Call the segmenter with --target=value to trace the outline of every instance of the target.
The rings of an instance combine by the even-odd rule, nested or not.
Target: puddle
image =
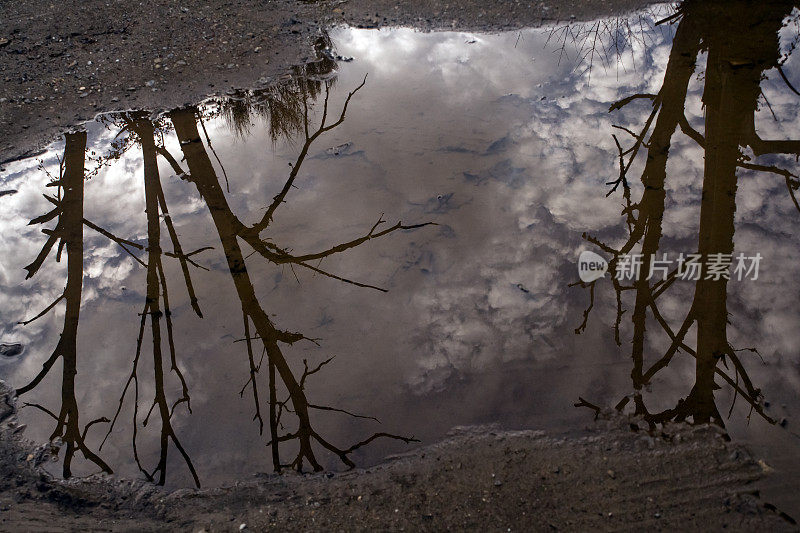
[[[780,7],[714,16],[689,3],[679,15],[662,6],[621,19],[492,35],[341,28],[331,33],[335,52],[320,44],[322,60],[290,80],[156,116],[133,111],[102,116],[34,158],[9,164],[1,175],[2,377],[21,389],[29,437],[63,443],[55,470],[76,475],[107,469],[176,486],[210,486],[273,470],[273,464],[340,469],[352,463],[370,465],[419,441],[440,440],[452,426],[485,423],[580,432],[600,406],[638,413],[656,429],[672,420],[714,421],[783,473],[797,472],[798,304],[796,282],[800,260],[797,201],[798,97],[784,78],[800,87],[800,69],[792,52],[798,37],[798,15]],[[580,284],[578,256],[592,250],[616,272],[633,253],[653,278],[615,282],[611,275]],[[677,258],[697,253],[729,255],[731,280],[680,278]]]

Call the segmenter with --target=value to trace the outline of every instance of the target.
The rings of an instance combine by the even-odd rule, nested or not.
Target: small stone
[[[154,87],[155,83],[156,83],[155,80],[149,80],[144,84],[148,87]]]
[[[187,64],[187,62],[183,60],[179,60],[176,62],[176,66],[186,66]]]
[[[616,475],[615,471],[609,469],[608,471],[607,469],[607,475],[612,479],[616,479]]]
[[[770,473],[774,471],[774,468],[767,464],[763,459],[758,459],[757,463],[761,468],[763,473]]]
[[[239,531],[242,531],[247,528],[247,525],[245,523],[241,523],[239,526]]]
[[[255,47],[253,51],[256,53],[259,53],[261,51],[261,47],[259,46],[260,47]]]

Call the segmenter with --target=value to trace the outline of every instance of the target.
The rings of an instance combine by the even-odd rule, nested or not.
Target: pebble
[[[761,468],[763,473],[770,473],[774,471],[774,468],[767,464],[763,459],[758,459],[757,463]]]
[[[155,83],[155,80],[149,80],[144,84],[148,87],[154,87]]]

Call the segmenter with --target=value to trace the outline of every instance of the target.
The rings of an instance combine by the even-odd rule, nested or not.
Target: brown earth
[[[534,531],[573,530],[687,530],[788,531],[796,528],[791,519],[758,497],[757,483],[765,477],[766,465],[754,460],[743,447],[726,442],[717,427],[675,426],[656,436],[632,429],[635,419],[611,416],[599,422],[590,436],[579,438],[555,438],[536,431],[501,432],[490,427],[456,429],[446,441],[388,460],[375,468],[339,473],[266,475],[225,488],[167,492],[148,483],[99,476],[63,481],[44,473],[40,465],[49,460],[45,447],[35,448],[23,440],[16,419],[12,391],[0,382],[0,531],[160,531],[318,530],[323,531],[411,530],[433,531],[446,530]]]

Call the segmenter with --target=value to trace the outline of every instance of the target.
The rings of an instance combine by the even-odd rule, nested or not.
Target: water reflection
[[[618,248],[586,234],[586,239],[611,256],[610,269],[613,273],[622,257],[637,250],[642,254],[641,275],[630,286],[613,279],[617,305],[614,339],[621,346],[620,329],[626,290],[633,293],[632,372],[633,394],[620,401],[615,408],[623,410],[632,396],[635,414],[642,416],[652,426],[669,421],[713,422],[724,427],[724,419],[716,404],[717,376],[734,390],[733,402],[740,398],[771,425],[777,421],[764,411],[762,391],[753,384],[742,358],[756,349],[737,349],[728,341],[728,279],[710,274],[710,259],[716,254],[730,257],[734,250],[737,174],[739,168],[775,174],[785,180],[791,199],[797,207],[795,192],[800,183],[790,170],[778,166],[758,164],[739,147],[750,147],[755,157],[777,154],[798,154],[799,143],[792,140],[769,141],[761,139],[755,129],[755,115],[762,95],[761,82],[766,71],[779,68],[788,57],[782,57],[778,37],[788,11],[786,5],[772,4],[754,12],[744,3],[732,3],[721,10],[718,5],[686,1],[671,19],[677,26],[662,86],[656,94],[632,94],[610,106],[612,112],[639,101],[652,102],[642,128],[636,131],[622,125],[614,126],[634,140],[625,148],[614,134],[619,156],[619,176],[611,182],[609,195],[620,189],[625,205],[623,210],[629,236]],[[684,283],[677,268],[662,280],[648,279],[659,256],[663,231],[671,140],[678,129],[698,144],[704,153],[697,251],[703,264],[684,318],[676,328],[659,311],[659,300],[677,283]],[[667,368],[675,355],[682,351],[695,358],[694,382],[688,395],[671,408],[650,413],[642,393],[657,374]],[[691,125],[685,114],[688,86],[698,67],[698,55],[702,52],[707,56],[701,73],[704,80],[702,134]],[[648,322],[665,332],[669,341],[665,350],[653,360],[652,348],[646,345]],[[644,158],[640,179],[644,189],[638,202],[632,202],[628,175],[637,158]],[[696,324],[696,341],[692,347],[687,339]],[[591,306],[577,331],[585,329]],[[595,282],[586,285],[594,301]],[[599,409],[583,399],[577,405]]]
[[[191,108],[170,113],[169,117],[174,127],[189,171],[181,173],[196,186],[201,198],[210,211],[242,309],[250,372],[248,383],[251,387],[260,433],[263,427],[258,391],[258,376],[265,352],[269,371],[269,430],[273,467],[278,473],[283,466],[301,470],[306,460],[315,471],[322,470],[311,444],[315,442],[337,455],[346,466],[355,466],[347,455],[378,437],[385,437],[411,442],[416,439],[380,432],[346,449],[333,445],[314,429],[309,412],[313,410],[336,411],[357,417],[346,410],[310,403],[305,392],[306,379],[322,369],[329,359],[310,369],[304,359],[304,370],[299,379],[294,374],[279,346],[310,339],[301,334],[277,329],[257,298],[239,241],[244,241],[260,256],[277,265],[285,264],[306,268],[318,274],[365,288],[382,289],[329,272],[311,263],[345,251],[369,240],[382,237],[398,230],[412,230],[429,224],[404,225],[400,222],[386,229],[376,230],[384,221],[380,218],[364,236],[338,244],[320,252],[295,255],[288,249],[260,236],[268,229],[278,208],[285,202],[311,146],[317,138],[340,125],[345,119],[345,114],[352,98],[366,83],[366,79],[348,95],[337,120],[329,122],[328,87],[326,83],[321,121],[316,128],[310,123],[307,103],[303,104],[301,127],[304,133],[304,143],[284,185],[259,221],[251,226],[244,225],[231,211],[213,166],[199,136],[195,120],[200,110]],[[288,465],[280,460],[279,442],[297,441],[299,451]],[[297,416],[297,429],[283,434],[279,434],[279,426],[283,427],[282,415],[288,411]],[[287,399],[278,401],[276,373],[289,394]],[[256,364],[252,342],[259,340],[263,346],[262,358]],[[255,335],[251,337],[250,323],[255,328]]]
[[[61,300],[65,301],[65,314],[60,338],[50,357],[44,363],[42,369],[28,384],[17,389],[17,394],[22,395],[36,387],[60,359],[62,363],[61,390],[61,406],[57,414],[46,407],[36,404],[26,404],[42,411],[54,419],[57,424],[50,437],[51,442],[58,440],[64,445],[63,472],[64,478],[72,475],[72,460],[77,451],[104,471],[110,473],[111,469],[86,443],[86,435],[92,425],[109,421],[104,417],[91,421],[81,428],[75,381],[78,365],[77,333],[79,323],[84,265],[83,256],[83,200],[85,164],[86,132],[66,134],[66,144],[58,178],[47,184],[57,188],[57,197],[44,195],[55,207],[47,213],[32,220],[30,224],[41,224],[56,219],[56,226],[51,230],[41,230],[48,238],[34,261],[26,267],[28,280],[37,273],[57,243],[56,261],[60,261],[64,247],[67,254],[67,280],[64,292],[40,313],[22,324],[26,325],[41,317],[55,307]]]
[[[265,468],[328,468],[371,463],[406,448],[406,432],[428,442],[440,439],[453,425],[498,422],[506,426],[569,431],[587,424],[586,412],[572,407],[579,395],[592,405],[616,405],[623,390],[633,409],[656,424],[676,419],[724,421],[732,437],[760,446],[760,452],[792,463],[798,445],[770,421],[792,416],[799,383],[795,360],[800,312],[791,288],[800,255],[785,174],[763,173],[761,167],[790,169],[783,143],[755,140],[747,131],[757,128],[762,138],[796,138],[796,97],[770,65],[791,48],[793,22],[767,8],[752,29],[739,20],[718,19],[730,34],[749,32],[755,45],[724,42],[700,4],[686,3],[676,18],[667,6],[561,33],[551,29],[492,35],[339,29],[334,35],[338,53],[356,59],[337,65],[329,42],[319,41],[320,62],[278,85],[242,92],[157,117],[135,113],[114,114],[87,125],[84,192],[83,285],[75,396],[83,420],[114,419],[116,423],[84,430],[85,444],[118,472],[177,485],[195,484],[192,466],[204,484],[228,483]],[[36,376],[60,336],[63,301],[27,327],[9,323],[44,310],[63,289],[64,265],[47,264],[25,285],[20,272],[41,249],[43,237],[20,223],[53,208],[41,195],[44,179],[34,160],[10,165],[1,188],[19,192],[0,198],[1,247],[15,252],[0,260],[4,327],[1,341],[13,355],[0,358],[4,378],[22,386]],[[631,285],[601,281],[583,290],[572,288],[579,251],[597,246],[609,258],[626,249],[648,254],[735,251],[762,252],[765,266],[759,281],[724,285],[677,280]],[[46,407],[61,401],[57,365],[22,399]],[[587,70],[585,44],[614,31],[601,47],[611,54]],[[59,144],[42,157],[42,168],[56,175],[66,145]],[[44,438],[41,411],[23,412],[34,438]],[[719,156],[706,172],[697,169],[710,146]],[[729,203],[732,164],[737,165],[736,210]],[[90,460],[72,464],[75,475],[98,469]],[[792,56],[782,64],[789,81],[798,73]],[[729,352],[728,347],[758,347],[764,363],[750,352]],[[633,338],[633,386],[628,352],[619,346]],[[375,225],[382,216],[415,224]],[[730,418],[724,416],[734,395],[739,398]],[[767,417],[747,417],[751,404]],[[757,84],[765,94],[754,112]],[[373,415],[387,425],[375,434]],[[590,298],[592,308],[574,335]],[[703,185],[723,194],[703,196]],[[769,49],[771,57],[746,47]]]
[[[277,328],[257,296],[240,242],[246,243],[258,256],[273,264],[302,268],[342,283],[385,292],[382,288],[342,276],[320,266],[324,259],[396,232],[418,229],[432,223],[405,225],[399,222],[385,229],[382,215],[363,236],[318,251],[299,255],[261,235],[268,230],[278,209],[285,203],[314,141],[343,124],[352,98],[366,84],[366,78],[348,94],[336,118],[330,118],[329,99],[332,80],[322,76],[331,72],[336,64],[326,57],[301,69],[291,81],[200,107],[183,108],[155,120],[143,112],[129,112],[101,117],[104,126],[117,132],[108,155],[92,158],[97,166],[91,174],[86,170],[87,132],[67,133],[59,176],[46,184],[57,189],[57,197],[45,196],[55,207],[29,224],[40,224],[57,219],[55,229],[42,231],[48,238],[35,260],[26,267],[28,279],[36,275],[57,243],[56,262],[60,261],[63,247],[67,252],[67,285],[63,293],[35,317],[20,323],[25,326],[52,311],[64,299],[66,306],[64,325],[57,347],[33,379],[16,391],[21,397],[38,386],[60,358],[63,362],[61,391],[62,405],[59,416],[39,403],[24,403],[55,418],[57,425],[50,438],[55,453],[64,444],[63,476],[72,476],[71,462],[77,450],[108,474],[113,470],[85,444],[90,427],[101,422],[110,424],[99,449],[115,428],[129,392],[134,397],[131,424],[133,460],[144,477],[161,485],[166,483],[169,445],[176,447],[198,488],[200,478],[171,421],[182,404],[192,413],[189,387],[178,359],[164,257],[178,261],[192,310],[200,319],[204,318],[192,279],[191,268],[208,270],[199,263],[202,252],[213,249],[210,244],[185,253],[168,208],[158,164],[159,155],[181,179],[195,186],[212,219],[241,308],[250,374],[240,394],[250,387],[260,435],[264,425],[259,388],[265,355],[268,373],[269,446],[274,470],[291,468],[302,471],[306,461],[315,472],[324,469],[317,459],[316,444],[336,455],[346,466],[355,467],[349,455],[380,437],[415,443],[415,438],[380,431],[346,448],[335,446],[313,427],[311,410],[341,413],[358,418],[377,419],[308,400],[305,381],[334,359],[330,357],[310,369],[304,358],[302,375],[297,376],[280,347],[314,339]],[[77,338],[84,268],[83,225],[107,237],[146,270],[144,300],[131,373],[125,382],[113,420],[101,417],[80,428],[78,403],[75,392],[78,360]],[[203,121],[222,115],[236,134],[246,136],[253,114],[266,118],[272,141],[301,133],[304,142],[284,184],[257,223],[248,226],[233,213],[205,146],[214,151]],[[146,221],[146,239],[144,245],[118,236],[83,218],[84,181],[137,146],[141,150]],[[156,415],[160,421],[158,461],[153,469],[145,466],[137,445],[140,428],[152,426]],[[163,139],[174,130],[187,168],[167,149]],[[143,349],[148,320],[152,376],[142,377],[148,366]],[[290,461],[282,460],[280,443],[296,442],[297,452]],[[323,97],[321,118],[316,126],[308,108],[319,97]],[[179,396],[170,399],[167,367],[179,384]],[[152,401],[141,400],[141,381],[151,379]],[[162,224],[166,228],[173,251],[162,250]],[[330,46],[329,40],[320,40],[318,52]],[[264,346],[257,361],[255,342]],[[207,144],[203,144],[197,124],[205,133]],[[291,412],[297,423],[286,421]],[[288,397],[278,399],[285,390]]]

